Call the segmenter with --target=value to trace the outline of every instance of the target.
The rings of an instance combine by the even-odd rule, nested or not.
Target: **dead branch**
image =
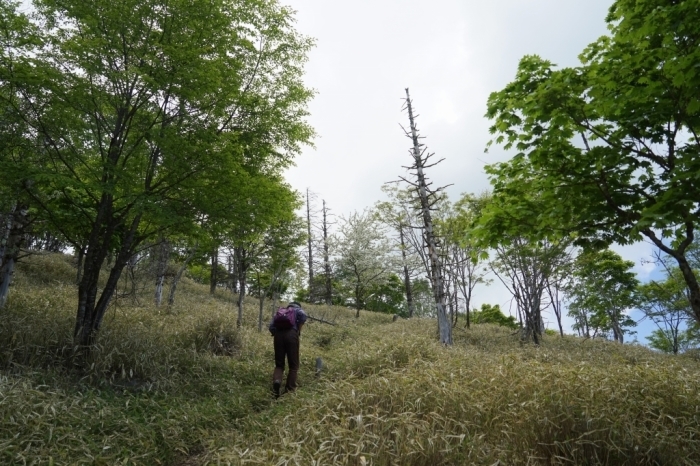
[[[317,318],[307,314],[307,318],[313,321],[323,323],[334,326],[337,325],[335,322],[332,322],[325,320],[321,318]]]

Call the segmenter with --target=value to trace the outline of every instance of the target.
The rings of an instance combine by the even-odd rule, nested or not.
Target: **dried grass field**
[[[336,326],[310,322],[302,334],[300,389],[275,401],[268,390],[274,358],[269,333],[257,331],[257,301],[246,303],[243,329],[236,329],[236,312],[229,292],[210,297],[208,288],[188,280],[181,284],[174,309],[156,308],[151,304],[152,289],[113,301],[90,360],[78,366],[71,343],[76,303],[75,268],[70,257],[59,255],[40,255],[29,257],[17,272],[7,308],[0,312],[0,464],[55,465],[458,465],[469,464],[486,465],[700,465],[700,360],[692,356],[663,356],[640,346],[547,336],[541,346],[522,345],[509,330],[486,325],[467,330],[455,328],[455,346],[446,349],[435,342],[435,321],[414,319],[393,322],[389,315],[362,312],[358,320],[351,309],[308,306],[308,313],[336,321]],[[319,377],[315,375],[316,357],[323,358],[324,367]]]

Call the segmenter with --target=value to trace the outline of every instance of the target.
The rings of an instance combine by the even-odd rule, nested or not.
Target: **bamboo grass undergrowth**
[[[683,465],[700,464],[700,362],[692,357],[660,355],[640,346],[546,336],[541,346],[522,345],[509,330],[487,325],[455,330],[455,346],[447,348],[437,344],[434,321],[416,319],[393,322],[390,315],[364,312],[355,320],[355,311],[339,307],[304,306],[310,314],[336,321],[336,326],[309,322],[302,335],[300,389],[275,401],[268,392],[274,354],[268,332],[257,333],[257,300],[245,301],[243,328],[236,329],[236,310],[229,290],[210,297],[208,287],[184,280],[173,309],[153,307],[148,286],[139,295],[123,297],[114,301],[88,365],[75,362],[70,342],[75,308],[74,265],[63,255],[37,255],[20,265],[7,308],[0,317],[0,464],[119,464],[142,465],[270,464],[407,465],[462,464],[662,464]],[[314,375],[316,357],[323,358],[324,368],[319,378]]]

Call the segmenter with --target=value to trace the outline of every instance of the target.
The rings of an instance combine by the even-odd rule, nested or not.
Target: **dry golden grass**
[[[363,312],[358,320],[349,309],[307,306],[308,313],[337,322],[336,326],[309,322],[302,335],[300,390],[274,401],[268,392],[273,356],[268,332],[257,333],[257,302],[246,302],[243,329],[235,329],[236,312],[229,295],[209,296],[205,287],[186,281],[171,312],[150,305],[150,290],[138,299],[122,299],[110,309],[89,369],[78,369],[72,364],[70,340],[75,298],[71,261],[61,256],[36,256],[20,269],[9,306],[0,321],[0,464],[171,464],[175,465],[238,464],[395,465],[527,464],[700,465],[700,363],[697,359],[659,355],[643,347],[547,336],[541,346],[521,345],[509,330],[485,325],[469,330],[455,329],[455,347],[445,348],[436,343],[434,321],[417,319],[391,322],[391,316]],[[324,369],[320,377],[314,377],[315,357],[323,357]]]

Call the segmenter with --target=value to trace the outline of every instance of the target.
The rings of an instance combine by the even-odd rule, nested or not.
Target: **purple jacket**
[[[293,328],[298,331],[299,324],[304,324],[307,320],[307,316],[305,312],[300,307],[292,306],[295,310],[296,320],[295,324]],[[269,331],[274,334],[276,330],[274,323],[274,315],[269,325]]]

